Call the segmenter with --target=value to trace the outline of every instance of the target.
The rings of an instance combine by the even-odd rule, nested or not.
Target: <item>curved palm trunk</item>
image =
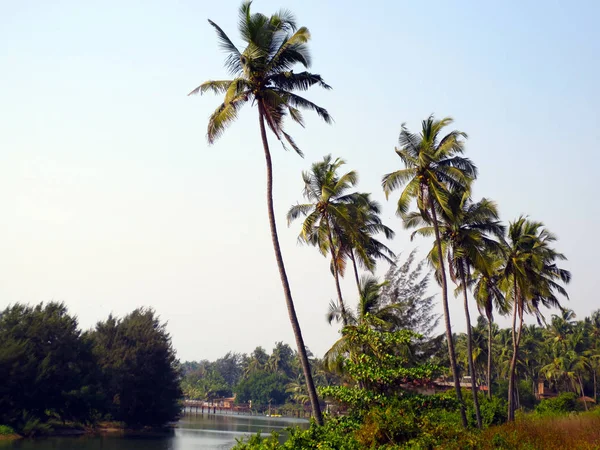
[[[432,198],[430,196],[429,201],[429,205],[432,215],[437,249],[439,258],[442,286],[442,302],[444,314],[444,318],[449,357],[454,383],[455,390],[460,407],[461,420],[463,427],[467,428],[468,424],[459,380],[454,346],[451,327],[448,303],[447,286],[447,282],[445,269],[440,236],[436,213]]]
[[[477,422],[477,427],[482,428],[482,423],[479,403],[475,369],[473,360],[472,339],[472,330],[468,302],[466,278],[464,265],[461,261],[460,274],[463,287],[464,308],[467,328],[467,341],[468,363],[471,376],[471,387]]]
[[[523,319],[523,314],[521,310],[519,295],[518,295],[516,279],[515,277],[513,286],[515,294],[513,313],[512,333],[513,343],[513,354],[511,360],[509,372],[508,406],[508,421],[514,421],[515,417],[515,394],[516,390],[515,375],[522,329]],[[517,314],[519,312],[519,324],[518,333],[516,328]]]
[[[490,315],[486,313],[488,321],[488,349],[487,368],[486,381],[488,389],[488,393],[487,394],[489,399],[493,398],[492,397],[491,383],[492,363],[492,348],[493,336],[492,319]]]
[[[274,212],[273,197],[273,179],[272,162],[267,139],[264,121],[264,115],[262,104],[258,101],[260,128],[267,168],[267,196],[268,214],[272,241],[276,259],[282,284],[289,317],[291,323],[297,346],[299,358],[301,363],[311,404],[313,415],[318,425],[323,425],[323,419],[319,402],[312,376],[311,370],[298,319],[296,313],[280,247],[278,237]]]
[[[330,251],[332,259],[332,265],[333,269],[338,301],[342,313],[342,317],[343,325],[346,326],[348,318],[343,300],[339,279],[339,274],[336,261],[334,244],[330,226],[328,221],[327,225],[328,231],[328,238],[330,247]]]
[[[358,291],[360,298],[361,292],[361,288],[358,270],[356,261],[353,249],[350,249],[349,255],[353,264],[353,269],[356,283]]]

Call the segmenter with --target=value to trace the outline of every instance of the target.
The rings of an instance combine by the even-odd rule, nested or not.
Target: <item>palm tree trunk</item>
[[[482,427],[480,408],[478,398],[478,393],[475,369],[473,360],[472,337],[472,330],[469,310],[465,269],[463,262],[461,260],[460,272],[461,280],[463,287],[464,308],[467,328],[467,350],[468,354],[467,356],[470,374],[471,374],[471,387],[477,422],[477,427],[480,428]]]
[[[593,381],[594,395],[594,399],[597,403],[597,377],[596,370],[593,370]]]
[[[588,406],[585,397],[584,389],[581,377],[579,374],[578,378],[581,391],[581,396],[583,400],[586,412],[587,410],[588,412]]]
[[[334,244],[330,225],[328,221],[327,225],[328,231],[328,237],[330,249],[332,260],[332,265],[333,269],[338,301],[342,313],[342,317],[343,325],[346,326],[348,318],[343,300],[339,279],[339,274],[336,260]]]
[[[521,336],[523,320],[523,315],[522,311],[519,311],[520,322],[517,334],[516,325],[517,313],[520,307],[519,302],[519,296],[517,290],[516,277],[514,283],[514,296],[513,321],[512,326],[513,348],[513,354],[511,360],[509,372],[508,412],[508,421],[514,421],[515,417],[515,384],[516,362],[517,364],[519,345]]]
[[[429,205],[432,215],[440,267],[442,286],[442,302],[444,314],[444,318],[449,357],[454,383],[455,390],[460,407],[460,414],[463,427],[467,428],[468,424],[461,390],[456,361],[456,358],[451,327],[450,316],[448,304],[447,283],[444,261],[442,254],[442,250],[441,241],[435,208],[433,202],[433,198],[429,195]]]
[[[508,420],[513,422],[514,418],[514,368],[516,364],[516,329],[517,307],[517,301],[515,298],[514,303],[513,312],[512,333],[513,353],[510,364],[509,370],[508,403]]]
[[[350,249],[350,257],[353,264],[353,267],[355,279],[359,295],[360,297],[361,293],[361,288],[358,270],[356,261],[353,249]]]
[[[313,415],[317,424],[322,425],[323,419],[320,406],[313,379],[305,345],[303,339],[299,322],[297,317],[289,283],[287,276],[279,243],[275,218],[273,200],[273,177],[272,162],[265,128],[263,107],[260,101],[258,103],[260,128],[267,168],[267,198],[268,214],[272,241],[278,268],[282,284],[289,317],[291,323],[297,346],[299,358],[301,363],[312,408]]]
[[[488,391],[488,398],[491,399],[492,397],[491,383],[492,361],[492,347],[493,337],[492,318],[488,313],[487,317],[488,321],[488,347],[487,370],[486,379]]]

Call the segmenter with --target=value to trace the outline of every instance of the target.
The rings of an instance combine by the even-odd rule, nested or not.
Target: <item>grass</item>
[[[550,450],[600,450],[600,409],[589,413],[575,414],[567,416],[544,416],[528,415],[521,418],[515,422],[489,428],[478,436],[476,448],[486,450],[535,450],[539,449]],[[439,447],[443,448],[453,448],[451,447]]]

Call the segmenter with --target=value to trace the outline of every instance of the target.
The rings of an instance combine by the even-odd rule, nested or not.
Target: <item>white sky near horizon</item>
[[[166,322],[181,360],[216,359],[228,351],[251,352],[258,344],[270,350],[279,339],[294,345],[272,249],[266,213],[264,163],[255,108],[247,107],[218,143],[209,147],[205,139],[207,118],[221,100],[215,96],[187,97],[188,92],[205,80],[225,78],[224,58],[207,18],[213,19],[239,44],[236,24],[239,1],[19,1],[0,0],[0,207],[0,308],[16,302],[64,301],[86,329],[113,313],[121,316],[140,306],[152,306]],[[496,199],[505,222],[523,213],[543,222],[560,238],[556,247],[570,258],[565,265],[573,274],[568,305],[581,317],[600,307],[597,293],[600,245],[592,234],[600,225],[596,166],[600,139],[600,33],[596,23],[600,6],[595,1],[456,2],[328,1],[256,0],[252,9],[269,14],[285,6],[312,32],[313,72],[321,74],[334,90],[312,89],[305,96],[328,109],[336,121],[331,127],[306,112],[307,127],[288,126],[306,157],[284,152],[274,138],[270,138],[275,168],[275,201],[280,240],[306,345],[320,357],[337,338],[337,329],[324,321],[328,303],[336,295],[327,260],[314,249],[296,244],[300,223],[287,227],[284,216],[291,204],[301,200],[301,172],[326,154],[343,157],[360,175],[359,190],[371,192],[384,206],[383,220],[398,232],[391,249],[408,254],[415,246],[426,252],[431,242],[411,239],[395,215],[394,198],[386,203],[380,185],[382,175],[402,167],[393,150],[403,121],[415,132],[429,113],[456,118],[455,127],[468,133],[467,154],[480,168],[474,196]],[[461,301],[450,302],[454,330],[465,330]],[[357,298],[351,275],[342,284],[347,302],[353,305]]]

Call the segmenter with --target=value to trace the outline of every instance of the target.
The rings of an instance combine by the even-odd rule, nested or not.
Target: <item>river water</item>
[[[210,414],[185,416],[178,424],[174,431],[168,435],[151,437],[147,436],[139,437],[114,435],[67,437],[53,437],[41,439],[25,439],[14,441],[0,441],[0,450],[129,450],[227,450],[232,448],[238,439],[260,431],[265,436],[273,430],[285,435],[285,429],[290,426],[308,427],[308,421],[300,419],[284,418],[272,418],[257,416],[246,416]]]

